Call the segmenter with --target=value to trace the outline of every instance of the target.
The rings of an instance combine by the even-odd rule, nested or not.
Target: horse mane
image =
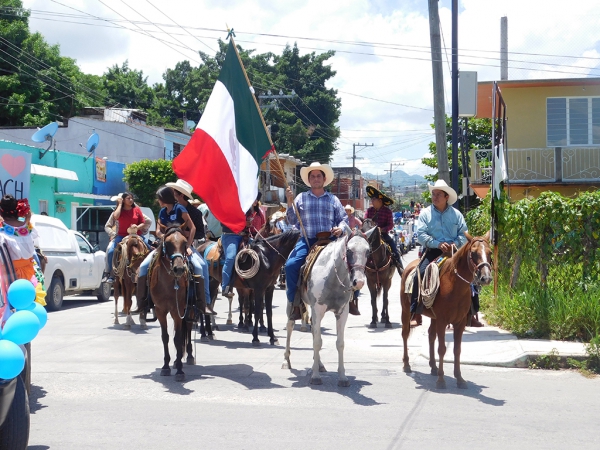
[[[292,240],[297,241],[298,239],[298,235],[300,232],[296,229],[292,229],[278,235],[273,235],[266,238],[263,237],[262,239],[267,241],[271,244],[277,243],[278,245],[283,246],[289,244]]]
[[[173,224],[169,224],[165,233],[164,234],[163,239],[165,239],[176,232],[180,232],[182,231],[179,225]]]
[[[440,276],[444,275],[446,272],[451,271],[458,270],[458,266],[462,258],[464,258],[468,252],[470,248],[470,243],[473,239],[477,239],[468,233],[464,233],[467,238],[467,243],[461,247],[458,251],[442,265],[440,272]]]

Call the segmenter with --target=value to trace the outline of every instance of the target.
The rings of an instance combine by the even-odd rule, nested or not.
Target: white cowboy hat
[[[122,193],[120,193],[116,195],[111,197],[110,200],[113,202],[117,201],[117,199],[122,197]]]
[[[278,211],[274,213],[272,217],[272,220],[276,221],[284,217],[284,213],[280,211]]]
[[[433,190],[440,190],[445,192],[449,195],[447,203],[448,205],[452,205],[456,202],[458,197],[456,191],[452,187],[448,186],[444,180],[437,180],[434,185],[428,185],[429,191],[431,194]]]
[[[171,182],[166,183],[166,186],[178,191],[190,199],[193,199],[192,194],[193,188],[190,184],[185,181],[181,179],[178,179],[175,183]]]
[[[353,214],[355,210],[356,209],[349,204],[347,204],[344,209],[346,210],[350,210],[350,214]]]
[[[311,171],[315,170],[319,170],[325,173],[325,181],[324,186],[328,185],[332,182],[334,178],[334,174],[332,169],[330,166],[321,164],[322,163],[314,162],[308,167],[301,168],[300,173],[301,177],[303,181],[306,186],[310,186],[308,178]]]

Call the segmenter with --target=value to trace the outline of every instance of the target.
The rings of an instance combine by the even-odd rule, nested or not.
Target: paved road
[[[218,299],[217,340],[207,343],[196,342],[197,365],[184,367],[188,380],[178,384],[173,377],[158,376],[163,357],[159,326],[152,324],[148,331],[120,329],[112,324],[113,304],[82,300],[65,302],[64,310],[50,314],[48,324],[33,344],[33,368],[31,449],[128,449],[201,448],[270,449],[315,447],[329,449],[469,448],[598,448],[597,418],[600,414],[600,379],[585,379],[575,371],[551,372],[463,365],[463,375],[469,383],[468,390],[457,390],[453,377],[447,376],[448,390],[435,391],[435,377],[430,377],[426,360],[420,356],[421,343],[410,345],[414,374],[402,373],[399,292],[399,276],[395,276],[390,313],[395,328],[369,330],[370,310],[365,294],[359,303],[363,316],[349,318],[346,337],[346,369],[352,384],[349,388],[338,388],[334,317],[329,313],[324,322],[322,358],[327,369],[322,386],[310,386],[308,371],[312,363],[312,334],[294,331],[292,346],[292,370],[282,370],[285,314],[284,291],[276,291],[274,315],[280,346],[270,346],[265,335],[259,348],[251,347],[251,336],[226,325],[226,302]]]

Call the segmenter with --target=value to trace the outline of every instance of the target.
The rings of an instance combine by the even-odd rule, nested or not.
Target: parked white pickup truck
[[[32,222],[39,235],[37,243],[47,257],[48,261],[44,274],[47,293],[46,301],[48,310],[57,310],[61,308],[64,295],[86,294],[91,295],[96,295],[99,301],[108,301],[111,294],[111,284],[101,282],[105,263],[105,252],[99,250],[97,246],[92,246],[81,233],[68,229],[59,219],[42,215],[32,215]]]

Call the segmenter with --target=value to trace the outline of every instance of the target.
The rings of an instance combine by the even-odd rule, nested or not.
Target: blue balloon
[[[40,324],[40,330],[44,327],[47,322],[48,315],[46,309],[38,303],[34,301],[34,303],[24,310],[30,311],[34,313],[38,319]]]
[[[22,310],[16,312],[9,317],[4,326],[2,334],[2,339],[11,341],[16,344],[20,345],[25,344],[33,340],[38,334],[40,327],[40,322],[37,317],[32,311]]]
[[[5,379],[11,379],[19,375],[24,368],[25,360],[24,353],[18,345],[8,340],[0,340],[0,378]]]
[[[19,279],[11,283],[7,293],[9,301],[12,307],[18,310],[23,309],[27,309],[34,301],[36,297],[36,293],[35,288],[29,280]]]

